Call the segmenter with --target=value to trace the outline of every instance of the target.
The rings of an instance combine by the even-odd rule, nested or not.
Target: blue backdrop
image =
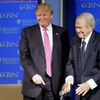
[[[96,20],[96,25],[95,30],[98,32],[100,32],[100,0],[76,0],[76,16],[81,13],[84,12],[89,12],[93,14]]]
[[[38,3],[38,1],[36,0],[32,1],[23,2],[16,0],[0,0],[0,84],[14,84],[21,83],[23,71],[20,63],[19,56],[18,47],[20,36],[21,30],[22,28],[36,23],[35,10],[36,6]]]
[[[37,0],[32,1],[32,0],[27,1],[27,2],[23,0],[0,0],[0,84],[16,84],[21,83],[22,78],[23,74],[23,71],[19,60],[18,45],[20,37],[20,33],[22,28],[28,26],[37,22],[36,19],[35,15],[34,10],[38,2]],[[93,14],[95,16],[96,20],[96,26],[95,30],[99,32],[100,32],[100,1],[98,0],[66,0],[66,1],[68,4],[66,11],[68,11],[68,14],[66,20],[66,22],[64,18],[64,23],[67,23],[67,28],[69,32],[69,36],[72,37],[75,32],[74,31],[74,24],[76,16],[83,12],[89,12]],[[53,1],[55,0],[45,0],[48,2],[53,3],[54,13],[58,13],[54,15],[53,23],[61,25],[60,24],[61,17],[57,16],[60,15],[60,12],[57,7],[58,7],[58,3],[54,4]],[[75,99],[74,96],[72,97]],[[58,2],[58,0],[56,1]],[[74,95],[74,93],[72,94]],[[59,2],[60,4],[60,1]]]

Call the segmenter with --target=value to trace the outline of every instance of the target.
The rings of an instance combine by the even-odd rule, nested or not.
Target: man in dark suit
[[[24,71],[24,76],[22,90],[24,100],[59,100],[58,95],[59,89],[60,89],[63,76],[64,66],[65,65],[67,61],[68,49],[69,49],[68,36],[67,31],[63,28],[59,26],[57,26],[51,23],[51,22],[53,15],[52,7],[49,5],[45,3],[38,5],[36,9],[36,13],[38,24],[24,28],[22,31],[21,38],[19,46],[20,57],[21,61]],[[48,70],[49,67],[49,72]]]
[[[100,98],[100,34],[94,31],[95,24],[95,20],[92,14],[85,12],[87,13],[83,13],[76,18],[75,25],[75,30],[77,34],[73,39],[72,41],[72,45],[70,51],[67,67],[66,65],[66,76],[65,83],[62,88],[62,90],[65,94],[66,93],[70,92],[71,88],[71,84],[72,86],[75,81],[76,87],[76,100],[99,100]]]

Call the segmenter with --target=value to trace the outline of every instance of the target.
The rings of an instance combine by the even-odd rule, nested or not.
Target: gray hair
[[[92,26],[94,30],[95,26],[95,18],[94,17],[91,13],[85,12],[81,14],[77,17],[77,19],[80,18],[84,18],[86,25],[86,27]]]

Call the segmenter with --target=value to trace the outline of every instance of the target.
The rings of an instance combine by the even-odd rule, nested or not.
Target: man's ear
[[[51,20],[53,17],[53,13],[51,16]]]

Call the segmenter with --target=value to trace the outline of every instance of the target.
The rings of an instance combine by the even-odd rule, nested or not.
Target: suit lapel
[[[57,47],[58,49],[58,42],[57,42],[59,34],[57,32],[54,26],[53,27],[53,36],[52,34],[53,38],[53,42],[52,55],[52,62],[54,58],[54,57],[56,53]]]
[[[35,44],[36,48],[38,48],[39,52],[44,59],[45,59],[45,55],[44,51],[42,38],[39,26],[38,24],[36,27],[36,30],[34,31],[35,30],[31,31],[35,33],[32,33],[32,37],[31,37],[33,41],[34,41],[36,42],[32,42],[37,44]]]
[[[78,39],[76,45],[74,47],[73,51],[75,55],[74,54],[76,66],[78,67],[81,72],[80,63],[80,51],[81,43],[81,39]]]
[[[76,66],[79,66],[80,60],[80,44],[76,45],[76,56],[77,58],[75,59],[78,59],[77,62],[78,65]],[[80,70],[80,67],[79,68]]]

